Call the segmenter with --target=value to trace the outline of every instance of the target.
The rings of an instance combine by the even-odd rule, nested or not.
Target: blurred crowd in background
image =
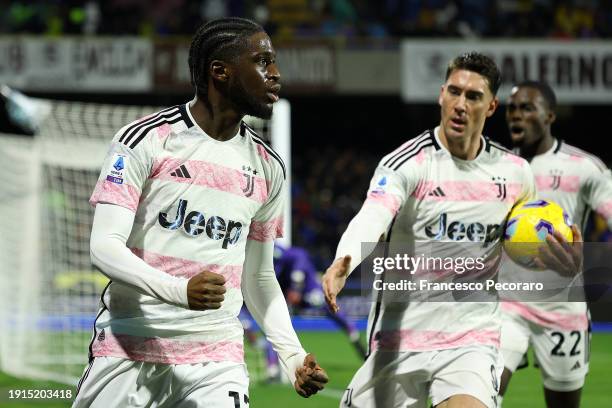
[[[83,1],[67,0],[0,0],[0,33],[32,33],[52,35],[76,34],[164,36],[171,35],[192,35],[203,21],[225,16],[242,16],[254,19],[262,24],[275,40],[330,37],[335,38],[390,38],[407,36],[518,37],[580,38],[612,38],[612,0],[382,0],[378,1],[360,0],[90,0]]]
[[[361,207],[365,198],[370,179],[380,158],[362,150],[349,147],[327,146],[323,148],[313,147],[292,157],[293,172],[292,181],[293,235],[293,244],[307,248],[313,258],[314,263],[321,269],[328,266],[330,261],[334,259],[337,244],[348,223]]]

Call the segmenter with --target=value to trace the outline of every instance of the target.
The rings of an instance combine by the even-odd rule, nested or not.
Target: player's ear
[[[442,106],[443,94],[445,89],[445,85],[443,85],[440,87],[440,91],[438,100],[438,104],[441,106]]]
[[[547,114],[547,124],[553,124],[556,119],[556,115],[554,111],[549,110]]]
[[[494,113],[499,105],[499,101],[498,97],[495,96],[490,102],[488,108],[486,116],[489,117],[491,117]]]
[[[210,64],[210,71],[209,73],[211,78],[221,82],[228,82],[230,74],[230,69],[228,65],[224,62],[219,60],[213,60]]]

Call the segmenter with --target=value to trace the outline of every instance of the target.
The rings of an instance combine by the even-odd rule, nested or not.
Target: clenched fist
[[[314,355],[309,353],[304,359],[303,366],[297,369],[295,373],[296,379],[294,383],[294,387],[297,393],[301,396],[307,398],[323,389],[328,381],[328,377],[325,371],[318,364]]]
[[[225,279],[222,275],[208,271],[204,271],[190,278],[187,287],[187,292],[189,308],[193,310],[200,310],[219,309],[224,298],[224,293],[226,292],[225,283]]]

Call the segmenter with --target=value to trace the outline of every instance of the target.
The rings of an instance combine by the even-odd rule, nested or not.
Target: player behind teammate
[[[441,110],[441,119],[438,127],[410,140],[382,159],[374,175],[364,204],[341,238],[336,254],[337,258],[323,276],[323,285],[327,301],[337,311],[336,296],[343,287],[349,274],[368,254],[362,252],[362,242],[375,242],[385,232],[389,244],[401,248],[408,248],[421,242],[462,241],[460,251],[473,241],[484,252],[499,244],[499,229],[514,203],[533,197],[535,188],[532,174],[527,162],[481,136],[486,118],[492,116],[498,105],[496,95],[500,82],[499,71],[493,61],[484,55],[473,52],[459,56],[449,63],[438,100]],[[425,302],[414,300],[410,291],[400,292],[398,296],[390,291],[380,290],[372,307],[369,322],[370,355],[352,379],[341,404],[346,407],[425,407],[429,396],[436,407],[495,407],[502,367],[499,356],[499,305],[495,302]],[[383,282],[389,271],[382,273]]]
[[[529,161],[535,177],[538,197],[556,202],[569,214],[579,228],[583,228],[591,207],[607,220],[608,225],[612,228],[612,176],[606,166],[596,157],[553,137],[550,128],[555,119],[556,97],[550,86],[542,82],[526,81],[513,87],[507,104],[506,118],[512,141],[518,153]],[[581,391],[588,370],[589,326],[586,302],[503,302],[502,307],[503,316],[501,345],[505,366],[500,389],[500,396],[505,393],[512,374],[519,366],[531,343],[542,375],[547,406],[551,408],[570,408],[579,406]]]
[[[281,245],[275,244],[274,262],[277,278],[290,308],[296,311],[304,309],[318,309],[330,317],[347,335],[355,350],[361,358],[365,358],[365,351],[359,339],[359,332],[356,327],[343,312],[332,313],[325,303],[322,287],[318,278],[318,273],[308,253],[304,248],[296,247],[285,248]]]
[[[82,378],[74,407],[164,406],[207,407],[248,406],[248,377],[243,357],[243,329],[237,317],[244,300],[280,356],[280,360],[298,394],[307,397],[322,389],[328,378],[312,356],[305,353],[291,325],[289,313],[273,269],[273,240],[281,234],[285,168],[278,155],[241,121],[246,114],[269,119],[280,88],[280,76],[269,37],[260,26],[246,19],[226,18],[205,23],[194,36],[189,53],[189,65],[197,96],[191,102],[166,109],[123,127],[114,138],[91,201],[96,207],[91,238],[92,262],[112,280],[103,292],[90,349],[90,363]]]

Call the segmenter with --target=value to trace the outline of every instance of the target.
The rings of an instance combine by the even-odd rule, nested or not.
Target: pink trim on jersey
[[[522,167],[526,164],[525,160],[518,156],[514,154],[510,153],[506,153],[505,157],[512,163],[518,166],[518,167]]]
[[[124,358],[132,360],[166,364],[190,364],[208,361],[227,361],[242,363],[244,358],[243,346],[241,342],[221,341],[213,342],[191,341],[152,337],[151,338],[120,334],[114,335],[107,332],[98,332],[92,346],[93,357],[106,356]]]
[[[586,159],[585,158],[585,157],[578,156],[570,153],[568,153],[569,155],[569,159],[570,161],[581,162]]]
[[[608,168],[598,157],[583,150],[573,146],[565,144],[563,144],[560,151],[571,156],[569,159],[575,161],[579,162],[585,159],[589,159],[601,170]]]
[[[257,143],[257,147],[256,147],[258,155],[264,159],[265,161],[269,161],[270,159],[270,157],[268,153],[264,147],[258,144]]]
[[[136,120],[136,123],[141,123],[145,121],[159,113],[160,112],[153,112],[155,113],[148,114]]]
[[[283,236],[283,217],[279,217],[274,219],[273,219],[266,222],[262,222],[253,220],[250,226],[249,233],[247,239],[255,240],[262,242],[268,242]]]
[[[389,154],[388,157],[394,157],[396,154],[401,152],[406,148],[412,145],[414,145],[418,142],[419,142],[426,139],[424,139],[424,134],[422,134],[418,136],[407,141],[401,145]]]
[[[170,275],[189,279],[190,278],[205,270],[225,276],[225,288],[241,288],[242,265],[228,265],[206,264],[194,261],[158,254],[138,248],[131,248],[132,253],[139,257],[149,265]]]
[[[381,192],[369,192],[364,204],[368,203],[376,205],[381,205],[390,211],[392,215],[396,215],[400,207],[400,198],[392,194]]]
[[[170,124],[166,123],[163,123],[163,124],[157,127],[156,129],[158,137],[163,140],[163,139],[167,138],[170,133],[172,132],[172,128]]]
[[[563,330],[586,330],[588,327],[588,319],[586,314],[566,314],[557,312],[553,312],[541,310],[520,302],[512,302],[506,301],[502,303],[502,310],[505,312],[515,313],[532,322],[549,328],[553,328]]]
[[[422,164],[426,157],[425,151],[423,148],[414,158],[413,160],[418,164]]]
[[[106,203],[115,204],[128,209],[134,212],[136,212],[139,203],[140,193],[135,187],[127,184],[119,184],[106,180],[99,180],[96,185],[89,202],[93,207],[99,203]]]
[[[412,196],[420,200],[443,201],[501,201],[500,190],[497,184],[492,181],[443,181],[439,182],[427,181],[421,182],[412,194]],[[506,189],[506,195],[503,201],[514,202],[520,194],[522,187],[521,183],[512,182],[510,183],[505,183]],[[442,190],[441,194],[439,189]]]
[[[600,215],[608,220],[612,217],[612,201],[606,201],[602,203],[596,208],[596,212],[600,214]]]
[[[561,176],[559,180],[559,185],[557,189],[563,192],[577,193],[580,189],[580,176]],[[555,180],[553,176],[536,175],[535,177],[537,189],[539,191],[547,191],[551,189]]]
[[[156,160],[153,166],[150,177],[151,179],[193,184],[221,191],[250,199],[260,203],[266,202],[268,196],[268,189],[266,180],[249,172],[234,169],[210,162],[192,160],[186,161],[173,158],[165,158],[161,160]],[[187,168],[191,178],[172,176],[171,173],[181,166],[182,164]]]
[[[404,329],[402,330],[378,331],[375,335],[371,345],[372,350],[391,351],[419,351],[454,348],[472,345],[485,345],[499,348],[500,342],[500,333],[496,330],[473,330],[462,332],[450,332],[423,330]]]

